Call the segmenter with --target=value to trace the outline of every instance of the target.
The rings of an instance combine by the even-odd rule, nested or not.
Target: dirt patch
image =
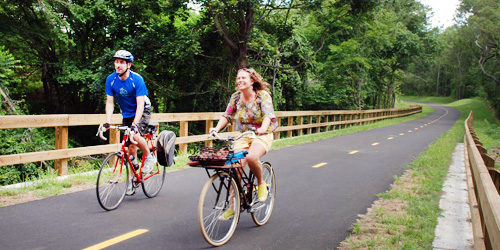
[[[386,199],[382,198],[375,201],[370,208],[368,208],[366,214],[358,215],[359,218],[352,229],[351,235],[344,240],[338,247],[339,250],[356,249],[375,249],[384,248],[382,245],[394,235],[404,229],[402,228],[394,227],[390,227],[384,222],[386,218],[403,217],[407,214],[405,207],[407,206],[407,202],[399,199]],[[394,191],[399,192],[405,192],[416,195],[417,180],[414,179],[410,170],[407,170],[397,183],[391,184],[390,192]],[[377,242],[375,248],[370,242],[374,241],[375,238]]]
[[[22,191],[24,192],[14,193],[10,195],[0,195],[0,207],[2,207],[14,205],[28,202],[43,199],[48,197],[46,196],[37,195],[35,191]],[[59,195],[61,195],[95,188],[95,183],[84,183],[80,184],[73,184],[71,187],[63,189],[63,193]]]

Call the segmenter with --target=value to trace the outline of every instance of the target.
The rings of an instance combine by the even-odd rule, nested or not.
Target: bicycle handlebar
[[[232,138],[229,134],[228,137],[225,139],[220,137],[216,131],[214,129],[210,134],[210,136],[212,136],[220,140],[227,141],[234,140],[238,140],[240,139],[244,136],[248,134],[252,135],[249,137],[252,138],[256,138],[256,136],[255,131],[247,131],[242,133],[242,134],[235,138]]]
[[[131,143],[132,142],[134,144],[139,144],[133,139],[133,135],[136,134],[127,126],[114,126],[110,125],[109,128],[110,129],[116,129],[121,130],[125,132],[125,135],[127,135]],[[103,135],[104,129],[103,123],[102,125],[101,123],[96,134],[96,136],[99,136],[102,140],[106,141],[108,139]]]

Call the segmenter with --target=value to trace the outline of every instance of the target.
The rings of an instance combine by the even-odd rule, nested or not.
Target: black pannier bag
[[[174,163],[175,144],[176,136],[174,132],[166,130],[164,130],[159,134],[156,147],[157,149],[157,159],[159,164],[163,166],[169,167],[173,165]]]

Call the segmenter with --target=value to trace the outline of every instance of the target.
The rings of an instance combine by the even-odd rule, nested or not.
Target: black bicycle
[[[258,185],[257,180],[251,171],[245,169],[241,162],[248,152],[244,151],[234,153],[234,142],[244,136],[249,135],[255,137],[254,131],[248,131],[235,138],[229,136],[225,139],[221,138],[215,131],[211,135],[222,141],[227,142],[229,148],[227,156],[223,158],[203,158],[199,156],[191,156],[192,163],[190,165],[193,167],[204,167],[209,177],[202,190],[199,201],[198,209],[199,225],[204,238],[210,244],[214,246],[220,246],[228,242],[234,233],[239,221],[240,213],[245,210],[251,214],[253,220],[257,225],[261,226],[267,223],[273,210],[274,203],[276,192],[276,185],[274,171],[269,162],[262,162],[262,169],[263,179],[267,186],[268,195],[266,200],[263,204],[257,201],[257,189]],[[234,214],[228,219],[224,218],[222,214],[229,209],[234,210]]]

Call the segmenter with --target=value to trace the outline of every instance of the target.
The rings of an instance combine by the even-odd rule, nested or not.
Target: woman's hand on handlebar
[[[267,134],[267,127],[265,130],[263,127],[259,127],[259,128],[255,130],[255,133],[260,136],[262,135]]]
[[[209,136],[214,137],[220,139],[221,139],[218,134],[218,130],[215,128],[210,128],[209,131],[210,131]]]

